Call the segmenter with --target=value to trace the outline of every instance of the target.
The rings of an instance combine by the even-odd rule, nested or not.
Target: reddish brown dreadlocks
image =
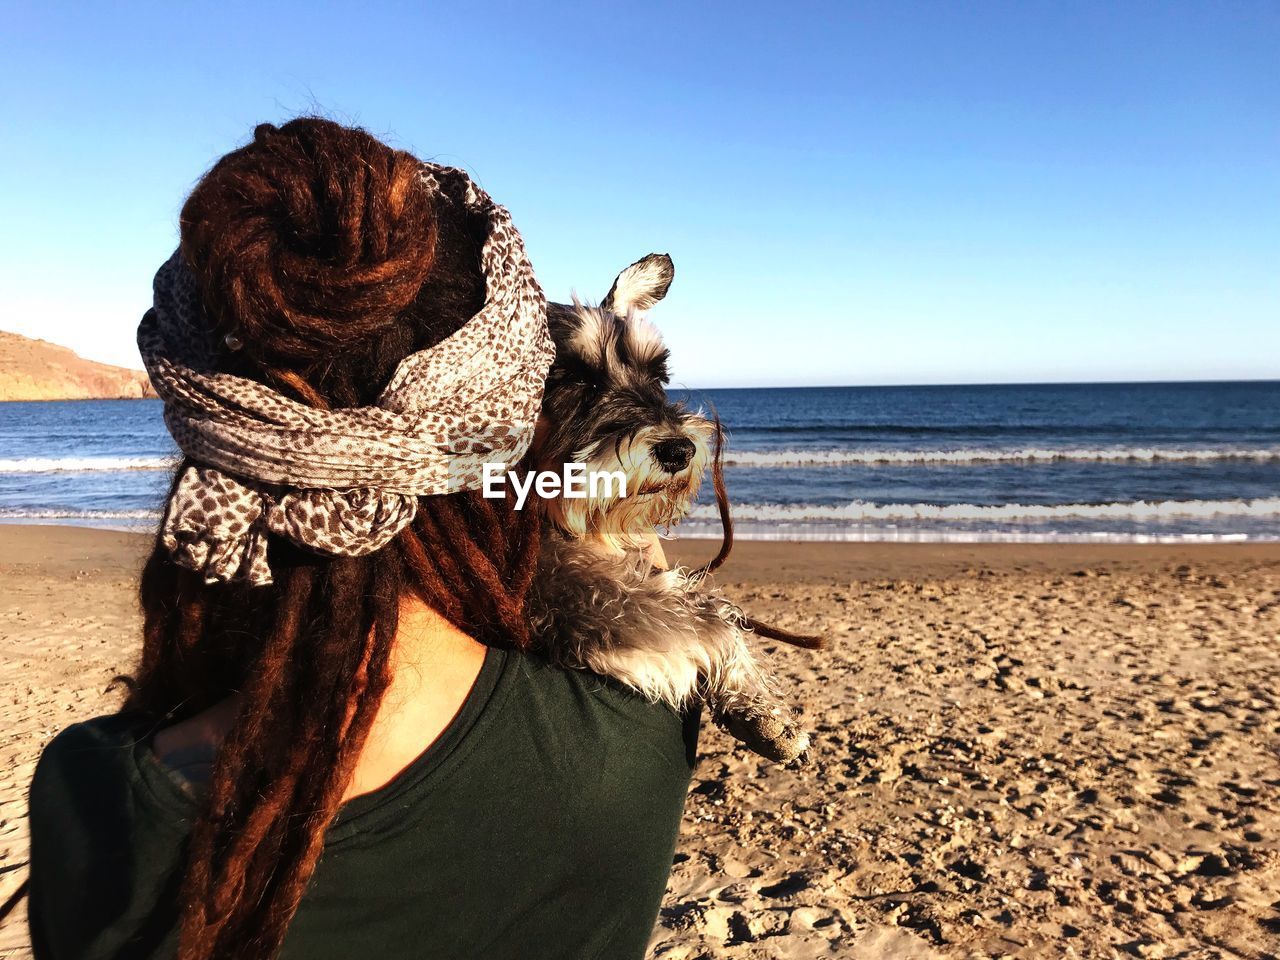
[[[179,960],[266,960],[277,952],[309,880],[383,695],[402,594],[415,594],[463,631],[489,644],[524,646],[529,640],[523,609],[538,550],[538,514],[474,493],[423,498],[415,522],[384,550],[362,558],[320,558],[276,538],[269,545],[276,583],[266,587],[204,584],[199,576],[176,566],[158,541],[143,573],[144,647],[125,709],[173,723],[238,693],[239,716],[219,750],[208,793],[190,837],[179,897]],[[479,259],[484,224],[421,188],[416,157],[388,147],[362,130],[308,118],[257,128],[252,143],[223,157],[196,186],[181,213],[181,249],[201,284],[206,311],[221,334],[233,330],[241,342],[224,357],[224,370],[255,378],[317,408],[373,404],[401,359],[444,339],[480,309],[485,290]]]

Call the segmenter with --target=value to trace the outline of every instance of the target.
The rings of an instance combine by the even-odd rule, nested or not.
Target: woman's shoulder
[[[76,723],[59,732],[42,750],[31,780],[29,791],[29,817],[34,859],[37,868],[58,862],[60,870],[75,839],[109,834],[117,825],[121,789],[130,781],[126,757],[126,744],[131,742],[127,721],[116,715]]]
[[[31,886],[29,912],[32,936],[50,956],[81,956],[90,942],[123,942],[136,932],[177,862],[182,839],[190,824],[190,805],[175,783],[168,781],[158,765],[148,770],[142,761],[153,724],[144,718],[119,714],[76,723],[57,734],[42,751],[30,787]]]
[[[113,773],[122,773],[133,761],[135,745],[147,735],[148,725],[141,717],[116,714],[78,722],[60,731],[42,750],[32,782],[33,792],[59,788],[81,781]]]
[[[548,699],[562,700],[576,708],[583,706],[591,710],[597,705],[635,721],[666,726],[674,719],[678,721],[682,715],[665,704],[651,701],[634,689],[611,677],[581,669],[572,669],[555,663],[540,652],[524,651],[510,651],[508,668],[514,681]]]
[[[42,751],[31,779],[30,807],[33,831],[39,827],[38,820],[46,819],[60,825],[79,823],[87,832],[119,827],[121,819],[148,808],[173,814],[176,819],[184,819],[189,812],[189,800],[153,757],[148,746],[155,724],[147,718],[126,714],[114,714],[72,724],[52,739]]]
[[[637,691],[612,678],[591,672],[559,666],[537,653],[511,651],[498,692],[501,697],[501,712],[524,728],[550,740],[587,747],[627,746],[625,752],[635,757],[642,745],[682,762],[691,770],[696,750],[700,711],[695,703],[681,712],[650,700]]]

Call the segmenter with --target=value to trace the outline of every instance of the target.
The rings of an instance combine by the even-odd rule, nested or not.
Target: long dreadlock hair
[[[179,899],[179,960],[265,960],[277,953],[316,864],[385,690],[401,596],[414,593],[460,629],[488,644],[525,646],[529,639],[523,608],[538,549],[538,513],[472,493],[422,498],[416,521],[385,549],[361,558],[319,557],[274,537],[268,546],[276,583],[267,587],[204,584],[200,576],[177,566],[158,539],[141,578],[144,647],[125,707],[165,723],[183,719],[238,693],[239,715],[220,747],[208,791],[190,836]],[[233,330],[240,343],[222,359],[223,369],[253,377],[318,408],[374,403],[401,358],[444,339],[481,308],[486,290],[479,259],[485,225],[447,197],[433,198],[419,181],[419,161],[364,132],[321,119],[301,118],[281,126],[261,125],[249,144],[223,157],[196,186],[181,212],[181,250],[200,281],[206,313],[220,336]]]

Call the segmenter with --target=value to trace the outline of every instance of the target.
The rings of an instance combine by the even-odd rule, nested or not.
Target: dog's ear
[[[674,277],[674,267],[671,257],[666,254],[652,253],[629,266],[618,275],[600,306],[624,317],[632,310],[644,313],[665,296]]]

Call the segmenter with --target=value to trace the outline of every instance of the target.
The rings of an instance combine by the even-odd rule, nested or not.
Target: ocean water
[[[716,410],[729,430],[725,475],[740,536],[755,538],[914,541],[1165,541],[1280,540],[1280,382],[1181,383],[732,389],[683,392],[692,405]],[[144,527],[154,524],[176,453],[163,427],[157,400],[0,404],[0,520]],[[677,533],[710,537],[719,529],[707,490]]]

